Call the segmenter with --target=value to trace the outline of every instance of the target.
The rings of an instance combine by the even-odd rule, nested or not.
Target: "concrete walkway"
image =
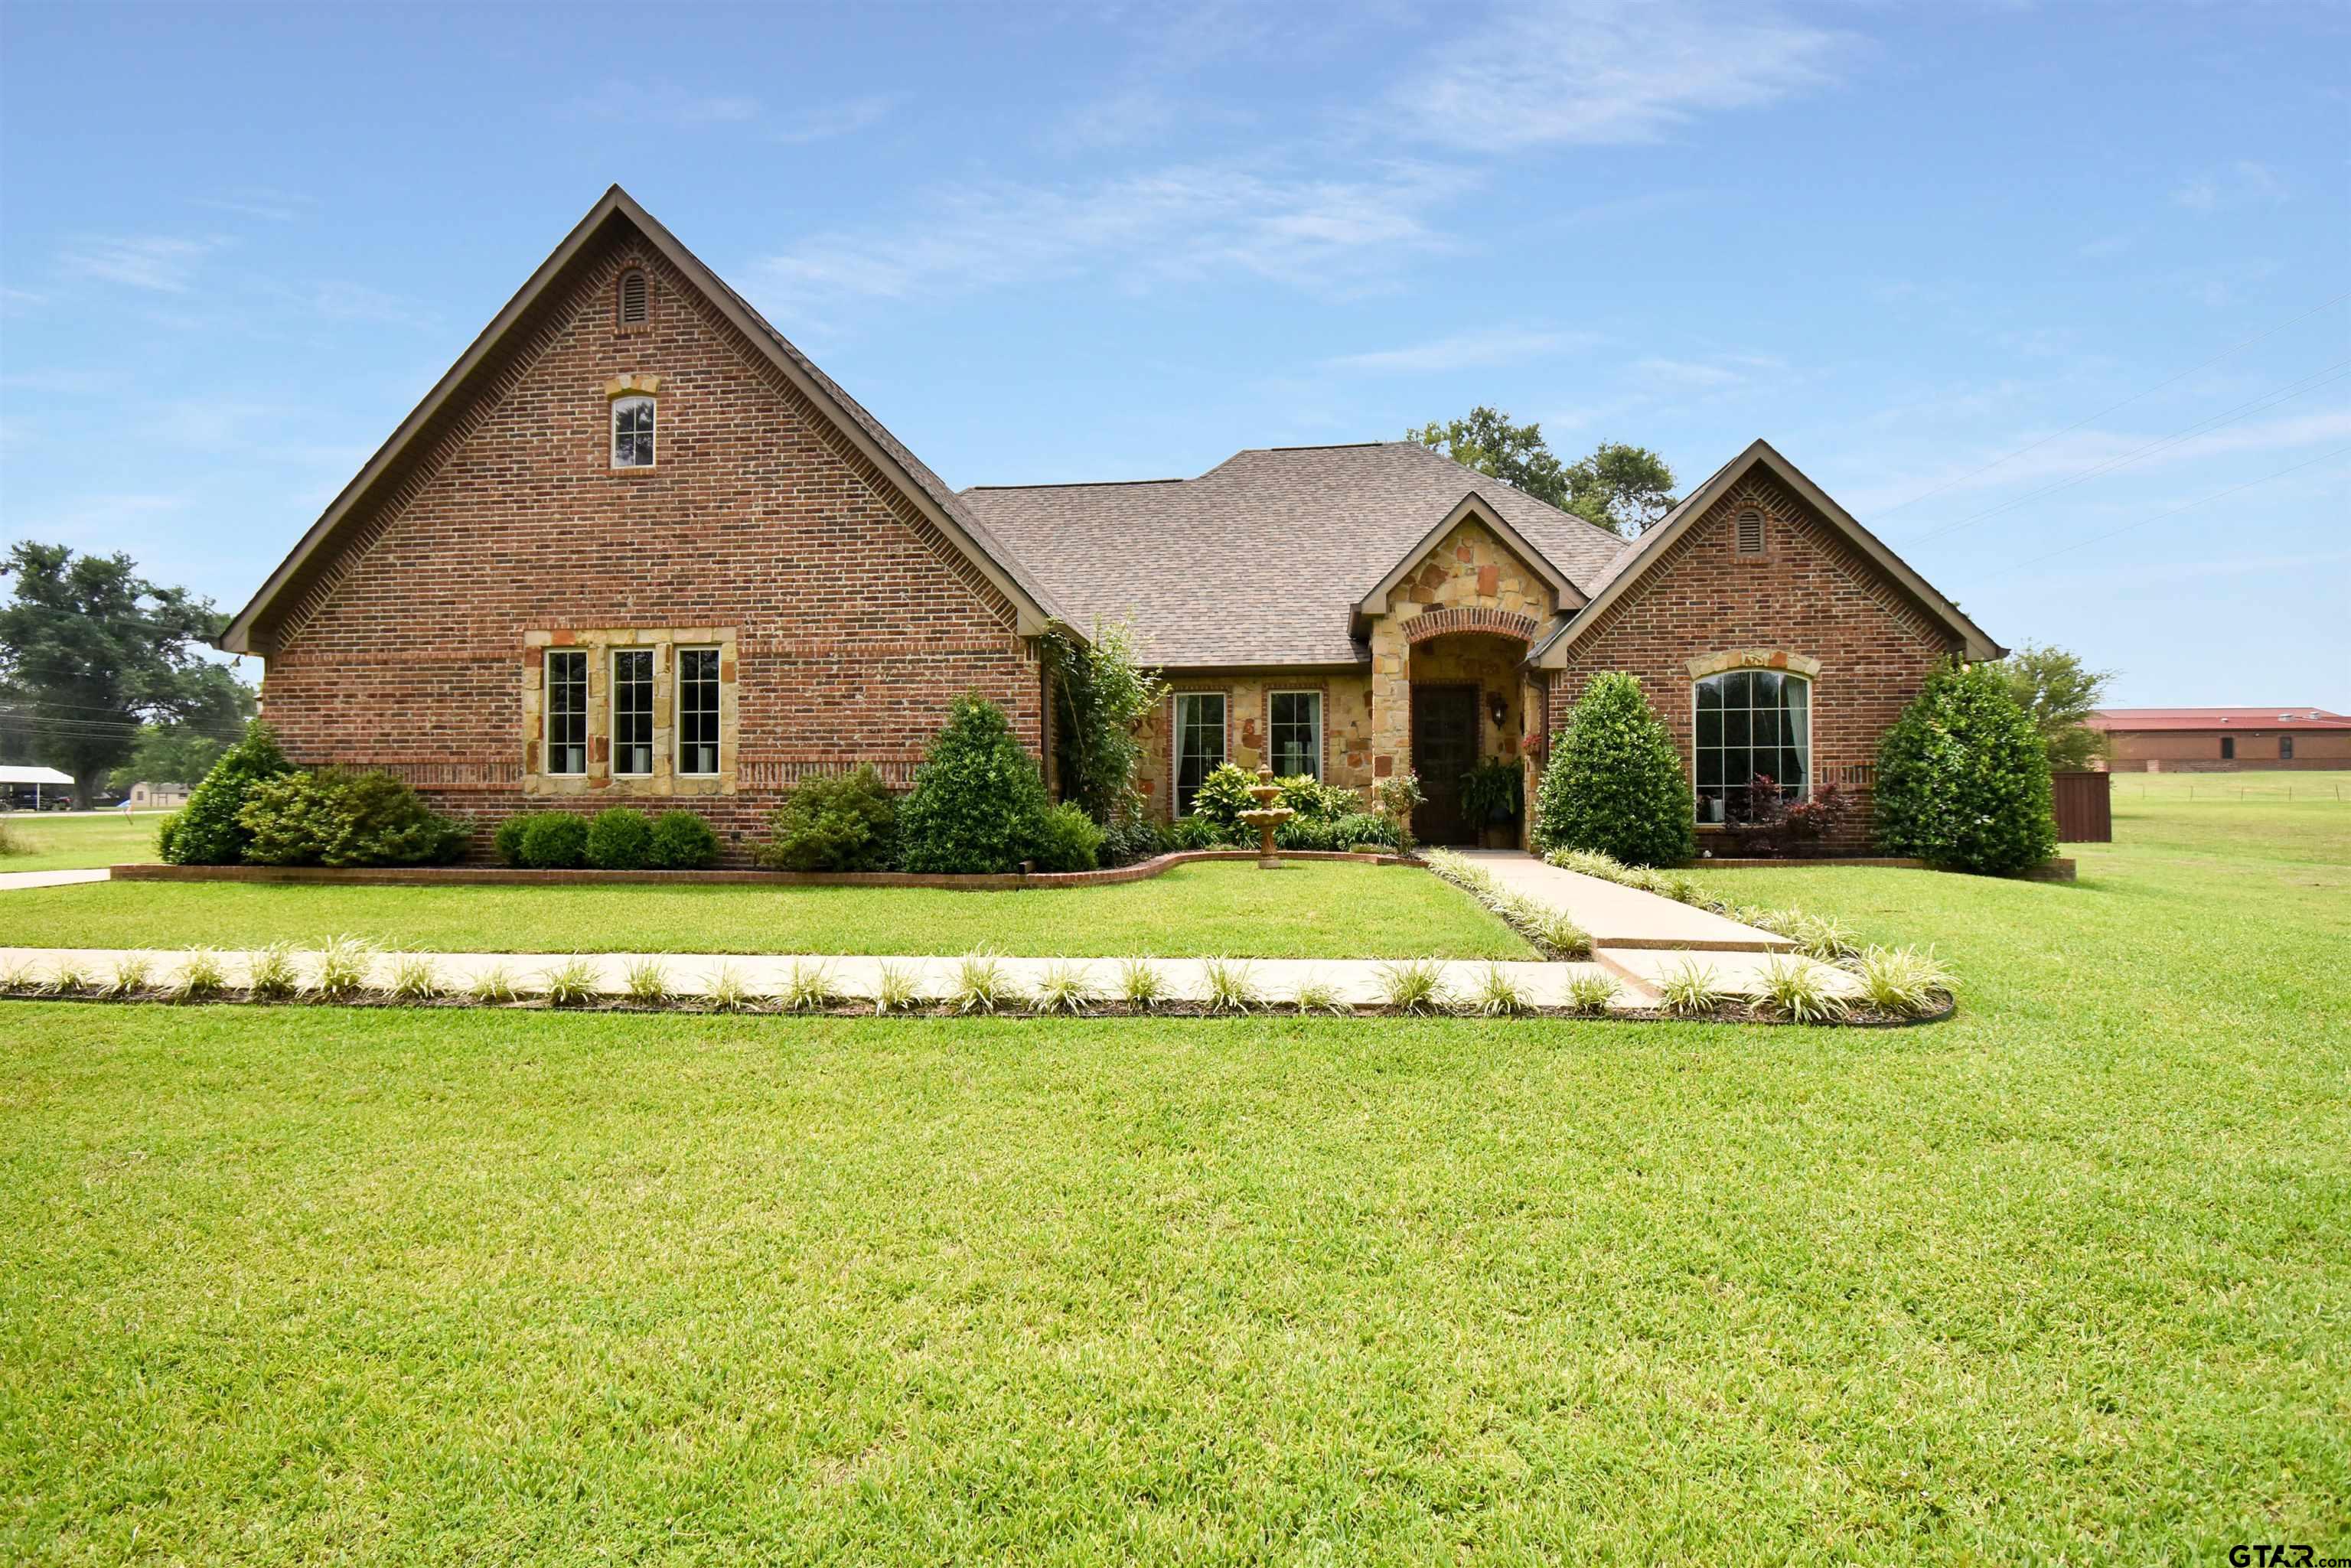
[[[108,881],[111,873],[107,868],[96,868],[0,873],[0,892],[21,889],[34,889]]]
[[[952,986],[963,959],[950,956],[622,954],[579,955],[453,953],[376,954],[369,959],[372,987],[388,988],[400,961],[429,958],[442,985],[457,992],[491,968],[502,968],[521,993],[542,991],[548,972],[576,962],[590,966],[599,992],[622,996],[632,966],[658,964],[672,992],[688,996],[706,993],[723,970],[753,993],[770,995],[782,991],[797,974],[821,969],[834,992],[851,999],[873,997],[885,966],[915,977],[920,992],[939,996]],[[1592,963],[1441,961],[1443,988],[1457,996],[1472,994],[1491,967],[1514,979],[1537,1006],[1564,1005],[1571,982],[1579,975],[1610,974],[1623,986],[1611,1006],[1620,1010],[1653,1006],[1655,995],[1642,980],[1642,968],[1692,960],[1716,968],[1721,989],[1752,996],[1761,958],[1754,954],[1602,953]],[[174,984],[191,956],[186,949],[120,950],[0,947],[0,981],[22,987],[51,982],[64,965],[78,972],[89,987],[102,987],[126,960],[146,962],[154,987]],[[1390,962],[1361,959],[1241,959],[1225,961],[1248,972],[1254,988],[1268,1003],[1288,1002],[1309,981],[1325,982],[1350,1004],[1377,1005],[1385,994],[1382,977]],[[1024,992],[1033,991],[1048,972],[1064,966],[1081,972],[1100,997],[1117,996],[1123,958],[998,957],[1005,976]],[[1207,959],[1154,958],[1170,1000],[1203,1001],[1208,998]],[[221,950],[214,954],[230,988],[245,986],[253,954]],[[293,959],[306,982],[316,975],[318,954],[299,951]],[[1827,968],[1834,989],[1846,990],[1852,980],[1841,971]]]
[[[1719,952],[1769,953],[1792,951],[1795,945],[1786,938],[1662,896],[1559,868],[1520,851],[1458,851],[1489,873],[1501,887],[1564,912],[1593,936],[1595,947],[1621,949],[1702,949]]]

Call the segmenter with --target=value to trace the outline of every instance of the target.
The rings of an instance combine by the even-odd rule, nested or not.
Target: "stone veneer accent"
[[[1371,632],[1373,725],[1370,757],[1375,778],[1411,769],[1411,690],[1416,661],[1426,661],[1440,645],[1434,640],[1455,632],[1499,634],[1528,642],[1559,610],[1551,585],[1480,520],[1468,517],[1433,548],[1391,599],[1391,612],[1374,621]],[[1436,617],[1433,632],[1416,629],[1423,617]],[[1523,711],[1523,698],[1512,709]]]
[[[1817,676],[1822,667],[1818,659],[1777,649],[1742,649],[1702,655],[1687,660],[1687,666],[1690,677],[1695,680],[1715,674],[1740,669],[1771,669],[1790,671],[1808,677]]]
[[[615,797],[683,797],[731,795],[737,789],[739,738],[737,634],[732,627],[528,630],[520,669],[522,716],[522,788],[526,793],[556,796],[604,792]],[[675,653],[680,647],[720,650],[719,771],[714,775],[682,775],[675,773]],[[554,775],[544,771],[545,655],[549,648],[588,648],[588,757],[585,775]],[[653,772],[647,776],[617,775],[611,771],[611,652],[622,648],[651,648],[653,653]]]

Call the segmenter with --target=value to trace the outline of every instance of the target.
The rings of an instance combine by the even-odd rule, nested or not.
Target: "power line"
[[[1913,546],[1941,537],[1958,528],[2129,465],[2140,459],[2262,413],[2351,374],[2351,359],[2325,368],[2283,388],[2275,389],[2126,453],[2104,461],[2077,475],[1961,517],[1908,541]]]
[[[2329,460],[2351,455],[2349,445],[2252,480],[2233,486],[2166,512],[2136,520],[2103,533],[2077,540],[2017,564],[1991,580],[2000,580],[2056,556],[2201,507],[2234,493],[2263,484]]]
[[[2045,436],[1949,479],[1876,514],[1879,519],[1923,501],[1968,479],[1999,466],[2158,392],[2280,331],[2351,298],[2351,291],[2346,291],[2287,320],[2234,344],[2206,360]]]

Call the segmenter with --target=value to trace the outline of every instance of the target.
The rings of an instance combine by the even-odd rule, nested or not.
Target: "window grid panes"
[[[1783,798],[1794,799],[1805,794],[1809,782],[1809,683],[1802,677],[1770,670],[1744,670],[1709,676],[1696,684],[1695,764],[1698,818],[1701,822],[1720,823],[1736,817],[1745,804],[1751,781],[1760,775],[1771,777]]]
[[[650,397],[636,396],[616,399],[611,405],[613,467],[653,466],[654,462],[655,438],[655,401]]]
[[[546,768],[549,774],[579,775],[586,772],[588,703],[588,656],[585,650],[551,650],[546,657]]]
[[[2280,760],[2293,760],[2294,757],[2294,737],[2289,736],[2280,737]]]
[[[613,773],[620,776],[646,776],[653,771],[653,656],[652,649],[622,649],[614,652],[611,695]]]
[[[1285,777],[1304,774],[1320,779],[1322,750],[1322,694],[1318,692],[1274,692],[1269,697],[1269,715],[1271,765],[1276,775]]]
[[[714,648],[679,649],[677,691],[678,773],[689,775],[716,775],[719,770],[719,651]]]
[[[1223,694],[1178,694],[1175,699],[1176,748],[1177,763],[1175,808],[1177,816],[1191,815],[1198,788],[1207,776],[1225,761],[1226,698]]]

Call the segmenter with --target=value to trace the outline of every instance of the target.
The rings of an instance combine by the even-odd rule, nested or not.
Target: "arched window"
[[[611,464],[614,468],[650,467],[655,464],[655,398],[645,395],[629,395],[611,399]]]
[[[617,301],[617,319],[621,326],[641,325],[648,322],[650,310],[649,287],[645,274],[641,269],[632,268],[622,274],[619,281]]]
[[[1772,669],[1745,669],[1708,675],[1694,684],[1697,820],[1710,824],[1738,820],[1743,813],[1756,779],[1768,779],[1784,798],[1796,799],[1807,793],[1810,779],[1810,682],[1802,675]]]

